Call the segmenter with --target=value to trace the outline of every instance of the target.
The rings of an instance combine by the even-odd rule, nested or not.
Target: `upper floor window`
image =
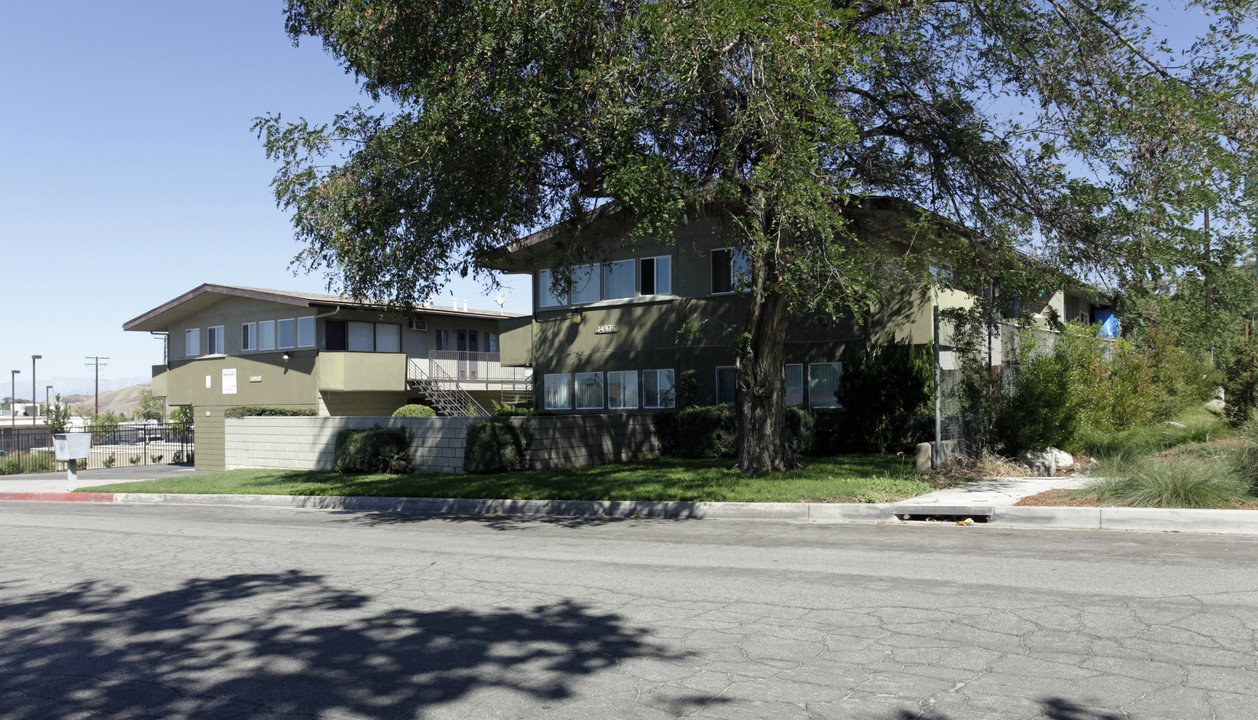
[[[297,343],[298,347],[314,347],[316,343],[315,332],[315,318],[312,316],[297,318]]]
[[[362,321],[327,320],[325,325],[326,333],[326,347],[328,351],[393,352],[401,352],[401,325],[394,323],[377,323]]]
[[[745,251],[740,248],[724,248],[712,250],[712,294],[731,293],[742,289],[749,277],[749,262]]]
[[[241,351],[252,351],[258,349],[258,334],[256,321],[248,323],[243,323],[241,327],[241,344],[240,342]]]
[[[263,351],[276,349],[276,323],[273,319],[269,321],[258,321],[258,349]]]
[[[225,354],[225,339],[223,326],[209,327],[207,333],[207,354],[214,355],[220,355]]]
[[[641,295],[666,295],[671,294],[671,257],[667,256],[646,258],[641,261]]]
[[[635,281],[634,272],[636,263],[632,260],[623,260],[603,264],[604,299],[616,299],[633,298],[635,294]]]
[[[572,282],[571,297],[572,304],[582,304],[600,301],[600,290],[599,275],[597,271],[598,265],[584,265],[572,268],[571,277]]]
[[[631,259],[614,261],[606,263],[577,266],[571,269],[571,287],[569,293],[552,287],[556,271],[549,269],[538,270],[538,307],[545,308],[592,303],[602,300],[631,299],[637,296],[666,295],[672,293],[671,256],[659,256],[637,260]]]
[[[185,356],[190,357],[195,357],[201,355],[200,346],[200,328],[185,330]]]
[[[293,319],[281,319],[277,321],[278,349],[290,349],[296,347],[296,321]]]

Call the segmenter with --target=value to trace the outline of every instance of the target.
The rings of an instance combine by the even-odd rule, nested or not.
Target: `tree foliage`
[[[349,294],[408,303],[435,294],[448,274],[477,273],[496,249],[522,233],[559,222],[565,229],[555,241],[574,263],[591,252],[590,220],[612,207],[628,219],[627,243],[648,235],[663,237],[694,213],[710,213],[751,258],[751,313],[737,348],[741,469],[780,470],[793,462],[783,427],[785,318],[799,312],[858,312],[913,269],[912,258],[874,253],[846,210],[878,195],[907,199],[928,211],[910,224],[927,231],[947,226],[930,251],[955,268],[958,277],[993,279],[1015,293],[1021,248],[1062,270],[1140,290],[1188,268],[1216,267],[1248,231],[1250,207],[1244,192],[1254,160],[1253,7],[1247,0],[1200,0],[1186,4],[1207,19],[1195,41],[1174,43],[1134,0],[442,0],[414,3],[379,0],[288,0],[287,29],[294,40],[316,36],[379,106],[350,108],[327,125],[260,117],[255,127],[279,165],[274,188],[304,247],[297,260]],[[1208,207],[1216,226],[1207,239],[1196,229]]]

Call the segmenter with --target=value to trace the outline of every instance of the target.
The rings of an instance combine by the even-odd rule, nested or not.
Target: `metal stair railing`
[[[408,383],[411,387],[421,391],[440,415],[455,417],[473,416],[478,418],[491,414],[476,401],[474,397],[461,388],[457,380],[435,364],[430,363],[431,374],[425,371],[420,361],[408,359]]]

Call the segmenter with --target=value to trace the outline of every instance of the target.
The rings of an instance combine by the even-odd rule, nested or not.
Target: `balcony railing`
[[[428,352],[428,358],[412,358],[408,364],[408,379],[413,380],[420,379],[424,377],[439,378],[449,377],[462,382],[496,384],[508,384],[525,383],[531,378],[532,368],[510,367],[501,365],[499,353],[438,350]]]

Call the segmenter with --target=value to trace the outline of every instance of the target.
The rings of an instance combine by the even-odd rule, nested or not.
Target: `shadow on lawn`
[[[91,716],[215,717],[262,715],[417,717],[430,708],[488,690],[501,702],[511,699],[540,706],[572,697],[576,680],[608,671],[625,659],[644,657],[677,659],[648,643],[645,629],[627,626],[618,614],[596,612],[576,601],[522,610],[374,608],[370,594],[331,585],[320,575],[293,571],[270,574],[243,574],[189,580],[172,589],[139,596],[113,582],[86,582],[63,590],[5,597],[0,603],[0,701],[8,720]],[[709,701],[697,696],[683,699],[692,709]]]

